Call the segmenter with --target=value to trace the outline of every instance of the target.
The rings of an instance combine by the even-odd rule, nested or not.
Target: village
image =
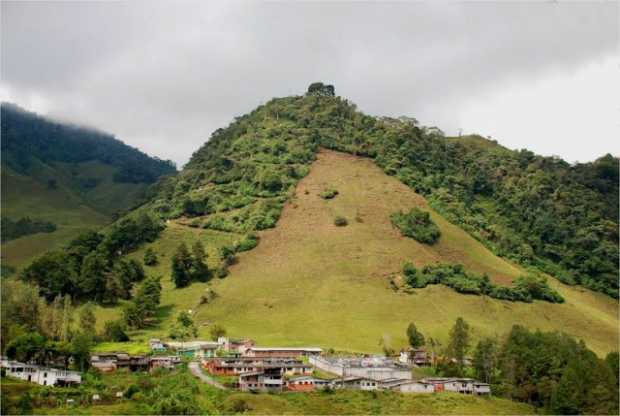
[[[149,341],[150,354],[134,355],[122,352],[91,353],[90,362],[92,368],[103,373],[113,373],[117,371],[152,372],[161,369],[172,370],[183,363],[187,363],[193,375],[220,389],[236,389],[247,392],[306,392],[331,389],[376,390],[389,390],[404,393],[430,393],[451,392],[475,395],[491,395],[490,385],[470,378],[426,377],[414,379],[413,369],[430,365],[431,359],[424,348],[402,350],[397,358],[375,355],[360,356],[328,354],[318,347],[258,347],[253,340],[221,337],[216,341],[174,341],[164,342],[156,338]],[[81,372],[39,366],[32,363],[21,363],[2,357],[1,366],[6,376],[46,386],[67,386],[80,384],[82,380]]]

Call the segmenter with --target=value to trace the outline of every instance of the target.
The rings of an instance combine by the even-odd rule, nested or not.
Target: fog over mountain
[[[527,148],[546,155],[557,154],[570,161],[588,161],[608,152],[620,154],[618,112],[618,3],[572,3],[559,2],[521,3],[387,3],[171,2],[2,2],[2,53],[0,97],[42,114],[90,125],[115,134],[125,142],[154,155],[183,164],[214,130],[272,97],[302,93],[310,82],[319,80],[335,84],[337,93],[354,101],[366,113],[378,115],[409,115],[452,134],[476,132],[491,136],[510,148]]]

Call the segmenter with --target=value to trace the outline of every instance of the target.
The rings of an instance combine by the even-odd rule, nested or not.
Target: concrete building
[[[149,339],[149,344],[151,351],[156,352],[165,352],[166,348],[163,342],[159,339]]]
[[[228,353],[243,355],[247,349],[255,346],[255,341],[251,339],[232,339],[225,337],[219,337],[217,342],[222,350]]]
[[[90,360],[92,367],[102,372],[113,372],[121,368],[126,368],[132,371],[147,371],[149,368],[151,358],[143,355],[132,355],[122,352],[117,353],[100,353],[92,354]]]
[[[399,361],[404,364],[418,366],[427,366],[431,364],[431,360],[425,348],[417,348],[415,349],[410,349],[404,350],[400,352]]]
[[[149,368],[150,372],[160,368],[171,370],[173,369],[182,362],[181,358],[177,356],[154,356],[150,357]]]
[[[407,380],[399,379],[387,379],[380,382],[380,387],[383,389],[397,391],[404,393],[434,393],[434,385],[420,381]]]
[[[253,346],[246,349],[243,355],[247,357],[285,357],[294,358],[302,356],[316,356],[322,354],[322,349],[314,347],[302,347],[298,348],[294,347],[255,347]]]
[[[278,368],[282,375],[300,375],[311,374],[313,369],[311,365],[303,362],[299,359],[283,358],[240,357],[217,357],[213,358],[208,358],[203,360],[203,366],[210,374],[218,375],[233,376],[248,372],[259,372],[268,369]]]
[[[332,380],[322,379],[311,376],[296,376],[288,379],[286,383],[286,389],[289,391],[304,392],[317,390],[324,389],[332,385]]]
[[[324,371],[335,374],[341,377],[363,377],[375,380],[396,379],[401,379],[412,380],[411,367],[405,364],[394,361],[382,356],[362,358],[311,356],[309,359],[310,364]]]
[[[81,376],[79,372],[65,370],[52,368],[41,367],[36,365],[26,364],[15,361],[2,360],[2,367],[6,372],[6,376],[46,386],[65,386],[81,384]]]
[[[362,390],[366,391],[377,390],[379,389],[379,382],[376,380],[364,377],[349,376],[347,377],[340,378],[332,381],[332,386],[337,389],[342,388],[347,389]]]
[[[179,355],[194,358],[200,358],[215,357],[216,353],[220,346],[217,342],[207,341],[197,341],[175,342],[171,341],[165,343],[165,346],[175,351]]]
[[[490,394],[490,384],[479,382],[470,378],[447,378],[437,377],[435,378],[424,378],[422,381],[433,385],[435,392],[447,391],[456,392],[464,394],[469,394],[486,395]]]

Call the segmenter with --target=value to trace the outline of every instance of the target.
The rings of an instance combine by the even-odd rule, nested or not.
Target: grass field
[[[580,288],[562,285],[553,278],[549,281],[567,299],[563,305],[536,301],[531,304],[506,302],[483,297],[463,295],[439,284],[408,294],[390,289],[388,277],[400,270],[404,261],[411,261],[417,266],[437,262],[461,262],[469,270],[488,273],[495,282],[507,284],[522,272],[519,268],[497,257],[470,236],[428,208],[425,200],[395,179],[387,176],[369,160],[340,153],[324,151],[320,153],[309,175],[299,183],[295,197],[285,208],[277,228],[262,232],[259,247],[240,255],[227,278],[176,290],[169,280],[169,257],[180,241],[202,240],[209,249],[212,260],[217,246],[233,240],[238,236],[187,227],[171,222],[160,240],[152,244],[156,252],[163,254],[160,265],[148,271],[163,277],[164,289],[161,315],[164,320],[160,327],[138,333],[136,339],[144,340],[153,335],[166,336],[173,315],[179,310],[192,310],[202,337],[207,336],[210,324],[222,324],[232,336],[249,336],[264,345],[312,345],[346,351],[379,352],[379,339],[386,337],[396,349],[405,346],[405,327],[413,321],[427,337],[434,337],[445,343],[450,327],[460,315],[472,325],[474,339],[484,335],[504,335],[514,323],[544,330],[561,330],[581,338],[599,355],[618,348],[618,303],[611,298]],[[390,223],[389,216],[393,211],[415,206],[428,209],[443,233],[438,243],[431,247],[403,237]],[[211,303],[198,306],[200,297],[208,286],[220,296]],[[328,185],[337,188],[340,194],[332,200],[323,200],[318,195]],[[337,215],[345,216],[350,224],[345,227],[336,227],[332,222]],[[99,318],[117,317],[117,309],[100,310]],[[133,255],[141,259],[145,247]]]
[[[2,263],[19,268],[25,265],[35,257],[48,250],[58,248],[86,230],[99,228],[109,223],[113,212],[131,208],[144,192],[146,184],[136,184],[114,183],[113,178],[116,168],[97,162],[88,162],[70,165],[59,163],[52,166],[38,162],[34,162],[29,176],[19,174],[7,167],[2,166],[2,215],[16,220],[25,216],[50,221],[57,225],[57,230],[51,233],[39,233],[26,236],[2,244]],[[76,183],[87,178],[97,178],[99,182],[94,188],[80,190]],[[47,185],[48,179],[54,179],[57,183],[57,189],[49,189]]]

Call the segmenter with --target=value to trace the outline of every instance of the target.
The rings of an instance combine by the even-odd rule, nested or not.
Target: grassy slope
[[[514,303],[481,297],[461,295],[444,286],[430,286],[411,295],[390,290],[387,276],[399,271],[404,261],[411,260],[418,266],[438,261],[463,263],[468,269],[489,273],[494,281],[506,283],[520,274],[519,268],[495,256],[467,234],[432,211],[433,218],[442,230],[442,237],[435,246],[429,247],[403,237],[390,225],[389,214],[395,210],[418,206],[428,209],[425,200],[394,178],[387,176],[369,160],[327,151],[320,154],[310,173],[298,186],[295,199],[286,206],[276,229],[261,232],[261,242],[257,248],[239,256],[239,263],[231,268],[231,275],[222,280],[216,279],[209,284],[221,296],[209,305],[196,306],[207,284],[197,284],[175,291],[169,281],[169,256],[181,239],[190,242],[200,238],[214,254],[214,247],[236,236],[195,229],[171,223],[161,239],[153,244],[155,251],[168,253],[161,264],[149,272],[164,276],[163,316],[170,316],[175,310],[193,309],[202,336],[207,336],[209,324],[216,322],[224,325],[232,336],[249,336],[266,345],[300,345],[309,344],[344,350],[370,352],[379,350],[378,340],[385,335],[396,349],[405,345],[404,331],[408,323],[414,321],[426,336],[446,341],[448,332],[456,317],[461,316],[472,324],[475,337],[506,333],[514,323],[545,330],[563,330],[584,339],[590,348],[601,354],[618,347],[618,303],[612,299],[580,288],[567,287],[552,279],[551,283],[568,301],[560,306],[538,301],[532,304]],[[325,201],[317,196],[327,186],[334,186],[341,192],[334,200]],[[165,336],[169,320],[154,330],[139,334],[138,339],[145,339],[154,334]],[[332,221],[337,214],[349,218],[348,227],[335,227]],[[117,310],[107,309],[100,317],[116,316]],[[142,256],[144,248],[135,257]],[[363,222],[355,221],[357,215]]]
[[[34,257],[46,251],[61,246],[85,230],[98,228],[110,222],[111,218],[110,214],[120,209],[128,209],[135,203],[146,187],[144,184],[127,184],[115,183],[112,179],[116,169],[98,162],[88,162],[72,165],[67,164],[47,165],[39,162],[33,165],[30,176],[21,175],[6,167],[2,166],[2,215],[15,219],[26,216],[51,221],[59,227],[54,233],[38,233],[10,241],[2,245],[2,259],[3,263],[18,267],[25,265]],[[75,183],[79,178],[98,178],[102,181],[94,188],[77,194]],[[58,188],[53,190],[47,188],[47,180],[52,178],[57,180]]]
[[[51,221],[58,226],[57,231],[50,233],[38,233],[10,241],[2,245],[2,259],[3,263],[18,267],[23,265],[37,255],[49,250],[60,246],[86,229],[99,227],[109,222],[109,217],[83,204],[81,200],[70,191],[62,186],[55,190],[50,190],[45,186],[29,177],[18,174],[3,166],[2,171],[2,215],[17,219],[26,216]]]

